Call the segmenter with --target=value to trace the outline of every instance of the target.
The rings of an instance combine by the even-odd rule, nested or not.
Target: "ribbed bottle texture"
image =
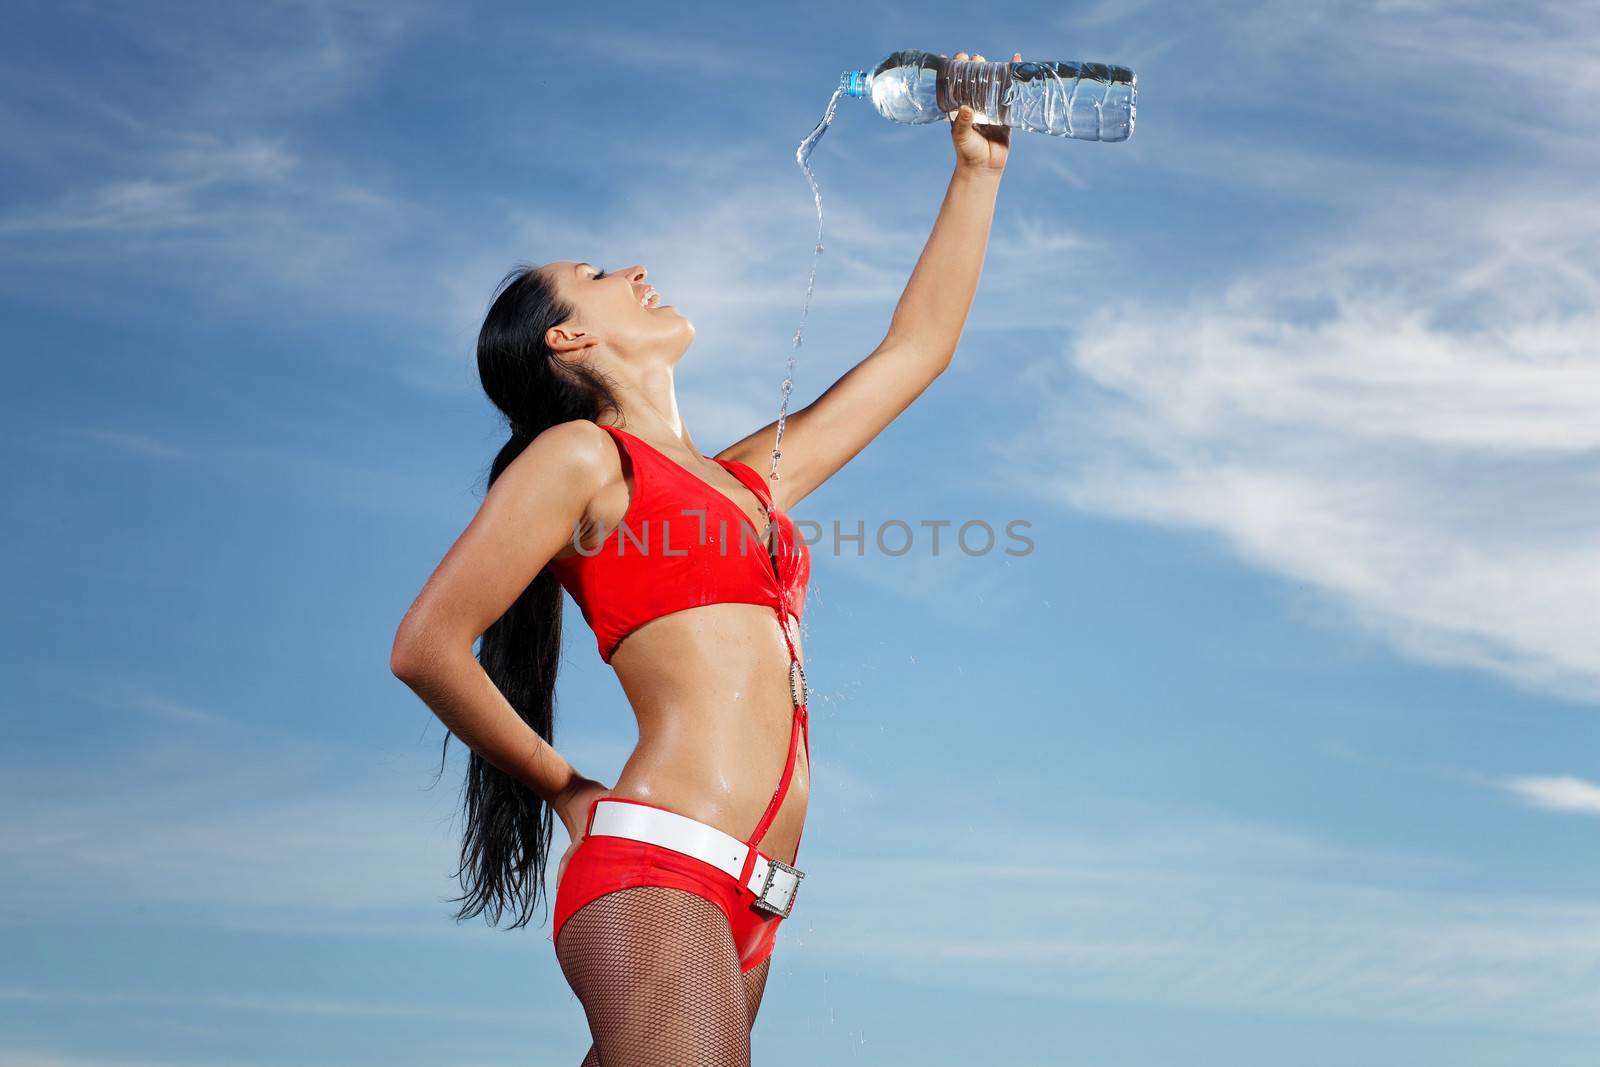
[[[1127,140],[1134,130],[1137,98],[1136,76],[1130,68],[1102,63],[1061,61],[985,62],[961,60],[917,50],[901,50],[890,55],[872,71],[850,71],[841,77],[841,88],[847,96],[867,97],[884,117],[909,125],[942,121],[964,104],[974,108],[976,122],[1092,141],[1115,142]]]

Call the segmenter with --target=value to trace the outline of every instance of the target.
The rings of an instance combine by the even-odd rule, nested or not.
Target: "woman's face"
[[[600,343],[623,359],[654,358],[676,363],[694,337],[694,325],[674,307],[663,302],[647,279],[647,272],[641,264],[608,271],[584,262],[560,261],[544,265],[539,271],[574,309],[571,319],[547,331],[546,340],[562,356],[584,355]]]

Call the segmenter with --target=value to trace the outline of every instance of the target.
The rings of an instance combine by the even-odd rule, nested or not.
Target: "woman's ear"
[[[599,343],[598,339],[583,330],[562,325],[550,327],[545,334],[545,342],[556,355],[563,358],[569,358]]]

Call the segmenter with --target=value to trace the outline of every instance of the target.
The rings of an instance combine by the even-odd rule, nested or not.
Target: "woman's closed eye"
[[[597,272],[593,275],[591,280],[598,280],[607,276],[607,272],[602,269],[597,269]]]

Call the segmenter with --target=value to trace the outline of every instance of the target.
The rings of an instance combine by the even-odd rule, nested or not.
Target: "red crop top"
[[[809,550],[788,516],[774,508],[764,479],[748,464],[711,457],[753,491],[777,524],[777,571],[761,532],[734,500],[630,432],[599,423],[612,434],[632,461],[633,493],[623,518],[598,548],[552,559],[548,564],[596,634],[601,660],[609,663],[618,644],[635,629],[659,617],[694,607],[725,602],[765,604],[802,618],[810,566]]]

